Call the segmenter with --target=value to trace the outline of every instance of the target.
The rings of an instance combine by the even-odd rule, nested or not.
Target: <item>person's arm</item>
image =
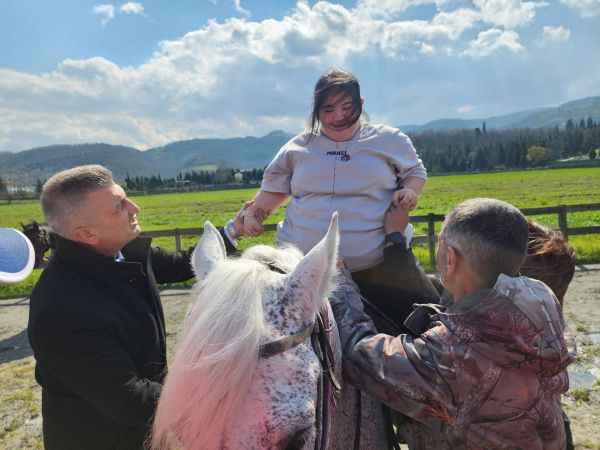
[[[414,146],[410,138],[406,135],[398,130],[396,130],[393,135],[390,155],[392,164],[395,168],[398,178],[398,190],[394,193],[393,202],[396,205],[411,210],[415,208],[422,191],[427,178],[427,171],[418,155]]]
[[[445,379],[451,377],[453,369],[439,362],[440,355],[447,351],[444,347],[447,330],[441,325],[433,328],[417,338],[405,335],[394,336],[378,334],[372,321],[364,312],[358,289],[348,276],[341,276],[337,287],[330,298],[336,321],[340,334],[344,358],[344,375],[348,381],[398,411],[423,422],[433,419],[449,421],[455,412],[452,400],[452,394]]]
[[[426,180],[422,178],[414,176],[409,176],[404,180],[401,188],[394,192],[393,200],[393,204],[400,207],[410,210],[416,208],[419,197],[425,184]]]
[[[269,192],[260,190],[253,200],[253,204],[247,208],[243,216],[243,234],[251,236],[259,236],[264,230],[262,224],[267,217],[287,200],[289,194],[277,192]]]
[[[92,316],[87,313],[84,319],[81,314],[69,317],[47,314],[38,320],[33,334],[35,341],[36,356],[41,354],[45,368],[56,380],[90,404],[109,421],[114,421],[126,427],[147,427],[154,413],[155,407],[161,391],[162,384],[140,377],[135,365],[119,341],[111,332],[112,323],[106,323],[101,316]],[[78,322],[65,328],[65,320]]]
[[[256,195],[251,206],[247,208],[244,214],[244,225],[243,232],[245,235],[256,236],[262,233],[264,230],[262,226],[263,221],[276,209],[284,203],[291,193],[291,181],[294,166],[293,159],[287,145],[284,145],[265,169],[260,190]]]
[[[414,176],[409,176],[403,181],[403,185],[405,189],[410,189],[414,191],[418,198],[421,194],[424,186],[426,182],[426,179]]]
[[[183,251],[175,252],[166,251],[158,247],[151,248],[152,267],[157,283],[179,282],[188,280],[195,276],[191,266],[191,256],[195,246]],[[241,213],[244,208],[224,227],[218,229],[223,239],[226,249],[227,255],[234,255],[238,253],[237,244],[237,240],[242,234],[242,220]],[[248,202],[245,207],[249,206]]]

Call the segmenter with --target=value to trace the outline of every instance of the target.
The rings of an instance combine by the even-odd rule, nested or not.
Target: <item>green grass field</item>
[[[446,213],[463,200],[475,197],[492,197],[507,201],[521,208],[576,204],[600,203],[600,168],[546,170],[430,177],[417,209],[413,214]],[[217,225],[221,225],[234,215],[244,202],[253,196],[255,189],[153,195],[133,198],[141,206],[140,223],[144,231],[166,229],[200,227],[207,219]],[[41,210],[37,201],[24,201],[0,205],[0,226],[18,227],[21,222],[27,222],[33,219],[43,221]],[[577,250],[579,261],[583,263],[600,262],[600,235],[572,237],[571,242]],[[569,214],[569,227],[600,225],[600,211]],[[35,272],[30,279],[19,285],[0,288],[0,298],[28,293],[39,275]],[[244,247],[260,242],[270,243],[273,239],[273,233],[266,233],[262,238],[245,240]],[[556,215],[548,216],[537,216],[536,220],[553,227],[558,227]],[[174,248],[174,239],[170,238],[156,239],[155,244],[168,248]],[[415,252],[424,265],[429,266],[426,248],[417,248]],[[283,217],[282,209],[267,221],[274,224]],[[184,239],[184,245],[194,245],[195,238]],[[417,227],[417,234],[423,234],[424,227]]]

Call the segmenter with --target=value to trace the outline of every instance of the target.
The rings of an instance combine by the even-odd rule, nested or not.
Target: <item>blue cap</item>
[[[28,277],[33,269],[35,261],[35,253],[32,245],[28,238],[20,231],[10,228],[0,228],[0,283],[16,283],[22,281]]]

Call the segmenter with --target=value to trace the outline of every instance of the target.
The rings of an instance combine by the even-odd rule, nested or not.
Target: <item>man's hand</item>
[[[391,204],[385,216],[384,223],[385,233],[389,234],[393,232],[397,232],[404,233],[405,230],[409,222],[408,210],[401,207],[398,207],[393,204]]]
[[[416,208],[418,199],[418,195],[413,189],[409,188],[403,188],[394,192],[392,202],[396,207],[401,207],[408,210],[412,210]]]

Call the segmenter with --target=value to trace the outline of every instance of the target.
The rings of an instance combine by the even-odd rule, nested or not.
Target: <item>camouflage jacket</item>
[[[559,396],[569,388],[566,367],[573,359],[566,346],[564,336],[564,321],[558,302],[548,287],[541,282],[524,277],[513,278],[501,274],[493,288],[476,292],[460,300],[432,317],[431,327],[418,337],[377,334],[371,319],[363,312],[360,296],[353,282],[343,276],[331,300],[342,341],[345,379],[402,413],[416,420],[416,424],[409,424],[413,433],[407,440],[413,449],[528,449],[565,449],[565,437]]]

